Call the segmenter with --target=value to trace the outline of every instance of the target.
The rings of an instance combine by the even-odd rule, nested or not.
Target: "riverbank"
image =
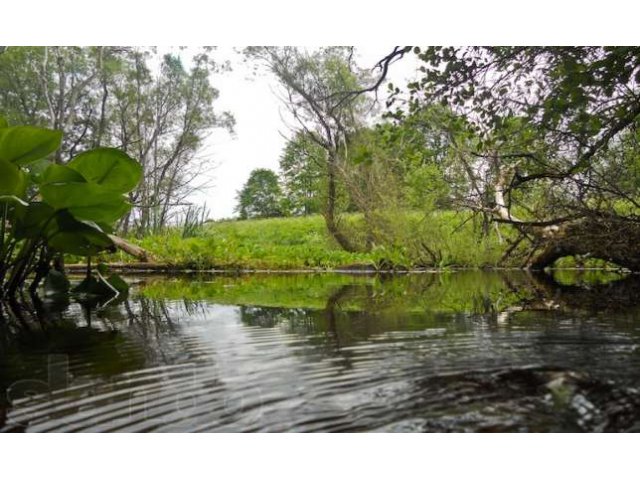
[[[178,229],[170,230],[161,235],[153,235],[131,241],[150,252],[153,261],[136,266],[137,260],[121,252],[101,257],[102,261],[115,265],[124,270],[136,268],[152,271],[207,270],[236,271],[240,270],[263,271],[275,271],[294,270],[298,271],[341,270],[352,272],[362,270],[370,271],[456,268],[486,268],[500,266],[500,260],[508,245],[504,232],[491,231],[487,238],[479,238],[468,213],[440,212],[427,216],[416,213],[403,213],[398,235],[379,245],[375,245],[367,252],[347,252],[341,249],[328,234],[322,215],[298,217],[213,222],[205,224],[192,237],[184,238]],[[363,222],[360,214],[343,216],[343,227],[353,236],[363,235]]]
[[[112,265],[114,270],[122,272],[154,272],[165,273],[189,271],[228,272],[307,272],[330,271],[351,273],[366,272],[378,272],[431,271],[436,270],[517,268],[521,266],[522,256],[505,254],[510,247],[509,239],[512,232],[506,227],[492,228],[486,237],[481,238],[468,212],[441,211],[429,215],[407,212],[398,213],[398,234],[383,245],[374,245],[370,251],[350,253],[341,249],[328,234],[323,218],[319,215],[297,217],[211,222],[200,227],[193,236],[184,239],[180,229],[169,229],[164,234],[128,239],[151,253],[151,261],[142,263],[123,252],[101,256],[98,260]],[[355,237],[363,233],[362,215],[352,214],[342,217],[343,227]],[[576,267],[607,268],[608,263],[592,259],[578,264],[572,259],[563,259],[556,264],[560,268]],[[84,265],[71,265],[70,270],[83,270]],[[69,259],[69,264],[82,263],[81,259]]]

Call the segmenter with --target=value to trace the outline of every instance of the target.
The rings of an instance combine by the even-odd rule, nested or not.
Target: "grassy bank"
[[[166,234],[131,240],[152,253],[155,261],[175,268],[204,269],[260,269],[275,270],[298,269],[330,269],[349,268],[356,265],[374,268],[457,267],[488,267],[497,265],[506,247],[494,230],[486,239],[480,239],[467,215],[451,212],[439,212],[428,217],[414,212],[392,216],[397,225],[390,225],[397,233],[382,245],[374,245],[369,252],[348,253],[341,249],[329,236],[322,216],[215,222],[205,224],[194,238],[183,238],[179,230],[169,230]],[[362,216],[353,214],[342,219],[344,227],[354,239],[364,235]],[[133,262],[131,257],[120,253],[103,258],[109,262]]]

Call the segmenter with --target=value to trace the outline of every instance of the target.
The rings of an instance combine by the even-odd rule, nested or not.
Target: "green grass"
[[[506,246],[500,243],[496,234],[493,230],[487,239],[480,240],[466,214],[451,212],[438,212],[428,216],[412,212],[389,212],[387,221],[382,224],[386,230],[384,243],[374,246],[367,252],[349,253],[341,249],[328,235],[323,218],[318,215],[304,217],[212,222],[205,225],[196,237],[183,239],[177,230],[132,241],[151,252],[155,261],[178,269],[273,270],[302,269],[327,270],[356,265],[414,268],[418,266],[439,268],[496,266]],[[365,238],[362,215],[354,214],[343,217],[344,228],[353,239]],[[134,262],[131,257],[120,253],[103,258],[110,262]],[[427,255],[420,243],[426,244],[434,255]]]

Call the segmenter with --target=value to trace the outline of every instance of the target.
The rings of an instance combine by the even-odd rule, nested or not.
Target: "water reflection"
[[[328,275],[223,276],[199,278],[149,278],[127,299],[105,305],[66,305],[47,302],[36,306],[33,317],[11,320],[5,312],[1,330],[0,383],[1,392],[0,429],[7,431],[405,431],[546,431],[639,430],[640,353],[637,276],[606,283],[573,284],[519,273],[460,273],[373,277]]]

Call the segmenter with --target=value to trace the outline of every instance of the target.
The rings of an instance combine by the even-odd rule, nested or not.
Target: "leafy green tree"
[[[107,104],[104,92],[109,93],[106,80],[111,72],[121,69],[121,63],[128,49],[115,47],[8,47],[0,57],[0,108],[11,124],[29,124],[60,130],[66,133],[61,145],[55,153],[57,163],[65,163],[78,151],[100,145],[104,129]]]
[[[340,227],[339,210],[339,177],[344,159],[344,147],[348,142],[348,138],[362,123],[364,117],[370,106],[365,96],[355,96],[355,92],[363,91],[361,86],[369,77],[354,64],[353,51],[350,47],[326,47],[311,51],[296,47],[252,47],[245,50],[247,56],[266,66],[276,77],[284,89],[283,100],[302,132],[306,135],[325,151],[326,167],[326,199],[322,210],[328,231],[340,246],[349,252],[357,249]]]
[[[626,155],[632,157],[638,154],[637,145],[630,141],[640,119],[640,47],[430,47],[416,52],[423,63],[423,77],[409,85],[410,111],[415,112],[433,103],[441,103],[447,106],[470,126],[473,133],[455,145],[457,159],[462,170],[466,172],[469,187],[466,202],[469,207],[489,215],[493,221],[510,224],[520,233],[517,242],[531,242],[531,247],[523,261],[530,268],[544,268],[561,256],[587,254],[640,270],[640,231],[637,220],[640,214],[637,202],[622,187],[620,175],[613,175],[616,161],[606,152],[622,143],[626,143]],[[397,118],[404,118],[407,109],[397,110]],[[614,243],[611,238],[611,231],[619,232]]]
[[[210,48],[200,50],[192,60],[190,68],[186,68],[177,55],[158,56],[157,50],[131,47],[7,47],[0,56],[0,110],[12,124],[28,124],[64,131],[65,136],[60,147],[54,154],[57,163],[65,164],[80,151],[105,145],[117,145],[129,155],[138,159],[143,168],[145,180],[128,195],[134,207],[121,221],[123,231],[134,230],[139,233],[159,230],[179,212],[192,192],[202,186],[197,180],[210,165],[209,160],[200,156],[204,140],[215,128],[233,129],[233,119],[229,114],[216,112],[213,106],[220,92],[210,84],[209,74],[223,68],[213,60]],[[149,65],[153,62],[159,64],[159,71],[154,73]]]
[[[380,123],[371,128],[361,129],[353,138],[349,146],[351,163],[356,166],[351,175],[362,180],[358,196],[367,195],[373,196],[368,202],[374,205],[384,203],[385,197],[395,196],[399,202],[410,208],[425,210],[450,206],[450,187],[452,173],[449,156],[451,140],[442,124],[449,119],[451,113],[437,106],[416,113],[405,118],[400,122],[386,122]],[[384,165],[378,186],[364,181],[367,171],[376,165]],[[397,186],[396,191],[385,187],[385,179],[391,180],[392,176]],[[350,182],[351,186],[357,188],[357,183]]]
[[[249,178],[243,187],[238,193],[236,211],[242,219],[278,217],[283,216],[282,200],[283,201],[282,193],[276,173],[268,169],[255,169],[250,174]]]
[[[306,134],[298,133],[292,140],[288,141],[280,158],[280,172],[289,212],[293,215],[307,215],[321,212],[326,189],[326,152]]]
[[[131,201],[140,206],[127,217],[125,224],[139,233],[161,230],[185,204],[187,197],[200,187],[197,179],[212,165],[206,160],[198,156],[205,139],[214,128],[232,129],[234,122],[229,113],[217,114],[212,107],[220,92],[209,83],[209,74],[219,68],[206,51],[194,57],[191,69],[187,70],[179,58],[173,55],[165,55],[162,60],[159,75],[154,75],[149,69],[145,52],[132,52],[126,76],[119,81],[113,90],[113,115],[111,121],[118,144],[126,151],[140,160],[145,172],[145,180],[131,196]]]

